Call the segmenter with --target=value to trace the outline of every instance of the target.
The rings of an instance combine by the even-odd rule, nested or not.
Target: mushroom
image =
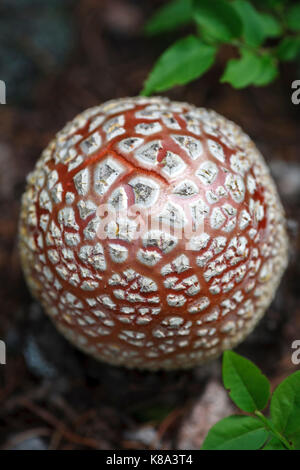
[[[273,181],[263,158],[251,140],[237,125],[212,111],[159,97],[152,98],[134,97],[113,100],[86,110],[66,125],[43,152],[28,180],[26,191],[23,196],[19,230],[21,262],[30,290],[40,302],[59,330],[77,347],[98,359],[113,364],[154,370],[192,367],[216,357],[224,350],[236,346],[251,332],[271,302],[287,263],[287,240],[283,210]]]

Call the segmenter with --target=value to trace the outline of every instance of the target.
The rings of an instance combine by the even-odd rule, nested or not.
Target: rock
[[[279,191],[283,198],[292,199],[298,198],[300,194],[300,164],[296,162],[288,162],[280,160],[277,160],[270,162],[271,171],[273,175],[278,186]]]
[[[121,36],[124,35],[131,36],[135,35],[140,29],[143,24],[143,20],[140,9],[132,3],[116,0],[113,2],[109,1],[105,3],[105,6],[102,13],[102,17],[105,25],[110,31]]]
[[[156,431],[154,427],[150,425],[146,425],[132,430],[125,431],[124,434],[124,439],[128,441],[132,441],[140,443],[147,447],[154,443],[157,437],[157,435]]]
[[[180,450],[199,450],[210,428],[217,422],[223,418],[235,412],[235,409],[229,398],[227,393],[221,384],[213,380],[207,384],[207,385],[202,396],[195,402],[190,411],[183,421],[178,432],[177,443],[176,448]]]
[[[12,450],[46,450],[48,446],[47,445],[46,443],[42,438],[38,437],[33,437],[29,438],[24,440],[25,441],[20,442],[13,447]]]

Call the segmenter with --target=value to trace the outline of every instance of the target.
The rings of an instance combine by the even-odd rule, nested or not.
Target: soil
[[[88,107],[112,98],[137,95],[156,58],[178,35],[173,34],[147,39],[143,34],[143,24],[163,1],[114,0],[18,1],[2,1],[0,15],[8,31],[18,31],[10,35],[11,43],[5,54],[0,49],[0,61],[7,86],[7,104],[0,107],[0,336],[7,344],[7,365],[0,365],[0,448],[5,449],[198,449],[211,424],[235,410],[222,386],[219,359],[206,366],[187,371],[149,373],[122,369],[99,363],[74,349],[56,330],[29,293],[20,268],[17,246],[17,228],[21,194],[24,189],[26,176],[54,133],[76,114]],[[291,362],[293,340],[300,340],[300,233],[300,162],[299,157],[300,135],[300,107],[291,103],[291,84],[299,75],[300,69],[290,65],[282,67],[280,78],[271,86],[238,91],[218,82],[224,63],[232,51],[225,50],[220,53],[217,64],[203,79],[165,93],[171,98],[211,108],[240,124],[256,143],[268,162],[280,192],[286,213],[290,240],[290,262],[276,296],[261,323],[237,351],[254,361],[270,379],[273,387],[298,367]],[[54,47],[47,34],[48,29],[57,38],[61,41],[61,47]],[[23,27],[24,14],[32,22]]]

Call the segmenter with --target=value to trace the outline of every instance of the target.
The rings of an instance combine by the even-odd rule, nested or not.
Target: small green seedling
[[[212,67],[221,48],[225,46],[230,46],[237,51],[236,57],[230,58],[219,81],[229,83],[235,88],[240,89],[250,85],[259,86],[267,85],[276,79],[279,73],[279,66],[280,62],[297,60],[300,56],[300,3],[289,0],[261,0],[257,1],[237,0],[173,0],[161,8],[147,24],[145,30],[148,35],[155,35],[163,33],[169,33],[178,28],[191,23],[195,28],[195,33],[182,38],[173,43],[158,59],[145,83],[142,94],[146,96],[169,89],[176,85],[183,85],[201,76]]]
[[[212,427],[208,433],[201,449],[203,450],[300,450],[300,371],[293,373],[279,385],[271,396],[270,391],[270,384],[268,380],[256,366],[249,360],[231,351],[226,351],[223,355],[223,365],[222,369],[224,385],[233,401],[245,414],[234,415],[224,418]],[[265,417],[262,412],[266,407],[270,399],[270,418]]]

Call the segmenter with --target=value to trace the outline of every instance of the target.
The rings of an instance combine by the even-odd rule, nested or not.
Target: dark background
[[[143,36],[143,24],[163,1],[117,0],[2,0],[0,7],[0,78],[7,84],[7,105],[0,105],[0,336],[7,343],[7,364],[0,367],[0,447],[6,449],[152,449],[198,449],[208,430],[214,422],[235,411],[220,383],[220,360],[203,367],[189,371],[146,373],[121,369],[99,363],[78,352],[63,339],[30,296],[21,273],[17,247],[17,226],[21,195],[25,186],[25,177],[52,136],[79,111],[112,98],[138,94],[157,56],[176,38],[176,33],[149,40]],[[300,243],[299,232],[300,210],[300,186],[299,135],[300,107],[291,103],[291,82],[300,77],[300,69],[289,65],[281,69],[281,77],[271,86],[259,89],[249,88],[240,92],[217,82],[230,50],[224,50],[219,57],[217,66],[202,79],[167,93],[169,97],[212,108],[241,125],[254,140],[268,161],[279,189],[286,212],[290,239],[290,263],[275,299],[261,323],[238,351],[257,363],[270,378],[273,387],[298,367],[291,363],[292,342],[300,337]]]

